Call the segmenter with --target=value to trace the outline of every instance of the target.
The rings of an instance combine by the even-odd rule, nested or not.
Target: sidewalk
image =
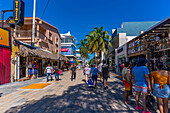
[[[121,80],[114,76],[112,76],[109,80],[109,89],[104,91],[102,81],[98,81],[97,89],[93,91],[89,91],[84,81],[85,76],[84,76],[82,71],[80,70],[77,74],[77,79],[72,81],[70,79],[70,75],[69,71],[63,74],[65,75],[61,76],[62,81],[51,81],[52,85],[45,89],[39,90],[24,90],[18,89],[14,92],[6,95],[0,98],[0,110],[2,113],[6,111],[6,113],[141,113],[141,111],[139,112],[134,109],[136,105],[125,105],[124,102],[124,88],[123,84]],[[130,96],[130,100],[135,103],[135,98]],[[47,80],[43,77],[41,82],[45,82]]]

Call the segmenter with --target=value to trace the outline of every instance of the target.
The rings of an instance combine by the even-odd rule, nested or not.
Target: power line
[[[44,10],[41,17],[42,20],[42,16],[43,17],[46,10],[50,1],[51,0],[48,0]]]

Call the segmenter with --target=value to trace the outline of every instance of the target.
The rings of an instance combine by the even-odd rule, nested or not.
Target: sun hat
[[[140,58],[137,62],[137,66],[144,66],[147,62],[148,61],[144,58]]]
[[[86,66],[87,67],[89,67],[88,63]]]

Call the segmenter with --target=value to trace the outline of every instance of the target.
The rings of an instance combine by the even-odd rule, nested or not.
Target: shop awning
[[[30,56],[34,57],[47,58],[55,60],[57,60],[57,54],[55,54],[51,52],[49,52],[45,50],[39,49],[41,48],[31,49],[23,45],[20,45],[19,49],[19,53],[20,55],[25,57]]]

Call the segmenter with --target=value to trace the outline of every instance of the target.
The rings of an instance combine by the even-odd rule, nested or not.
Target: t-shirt
[[[99,68],[100,73],[102,70],[102,64],[98,64],[100,65],[98,66]]]
[[[85,74],[90,74],[90,68],[89,67],[86,67],[84,68]]]
[[[57,75],[59,70],[55,68],[55,72]]]
[[[46,67],[47,73],[53,73],[51,72],[52,68],[53,67]]]
[[[147,80],[146,82],[145,74],[149,74],[148,75],[150,74],[148,68],[145,66],[138,66],[140,67],[135,66],[132,71],[132,74],[134,74],[135,80],[136,87],[137,86],[148,87]]]
[[[109,71],[107,67],[108,66],[103,66],[105,67],[102,67],[102,71],[103,77],[109,77],[109,76],[108,73],[109,75]]]
[[[123,68],[122,73],[123,77],[126,73],[126,78],[129,82],[130,81],[130,77],[128,69],[126,67],[124,68]],[[124,80],[125,80],[124,76],[123,79]]]
[[[76,70],[76,66],[71,68],[72,74],[77,73],[75,72]]]
[[[93,74],[91,75],[97,75],[99,72],[98,68],[94,67],[90,69],[92,70],[89,72]]]

